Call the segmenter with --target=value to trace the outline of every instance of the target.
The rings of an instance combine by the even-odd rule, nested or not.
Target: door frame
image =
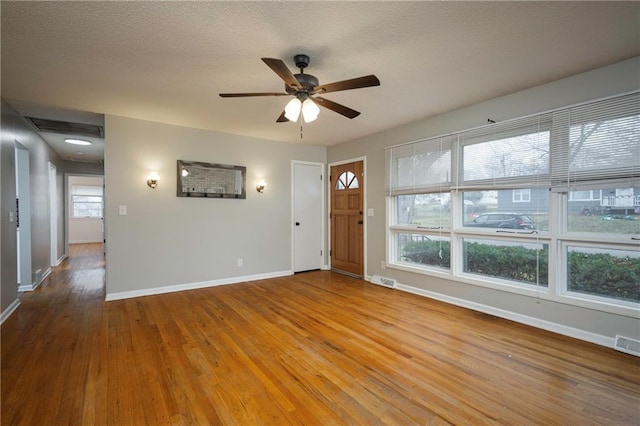
[[[16,176],[16,194],[20,201],[20,207],[16,214],[16,220],[21,220],[18,230],[20,234],[17,243],[17,285],[18,292],[29,291],[34,289],[35,285],[33,278],[32,262],[31,227],[31,187],[30,151],[16,139],[14,142],[15,148],[14,148]],[[26,173],[26,180],[21,177]]]
[[[367,193],[368,189],[367,174],[367,160],[366,156],[362,156],[328,163],[326,176],[329,176],[331,172],[331,167],[354,162],[363,161],[363,175],[364,193],[362,194],[363,206],[363,242],[363,275],[362,279],[366,280],[368,279],[367,270],[367,235],[368,221],[366,211],[367,213]],[[329,217],[331,212],[331,179],[327,178],[326,181],[326,186],[327,190],[326,195],[328,201],[327,204],[328,206],[326,216],[328,222],[327,247],[332,247],[331,235],[332,223]],[[331,269],[331,256],[328,256],[328,269]]]
[[[322,180],[326,181],[327,172],[325,164],[320,162],[312,162],[308,161],[292,160],[291,165],[291,217],[290,221],[291,231],[291,271],[294,271],[295,267],[295,226],[294,222],[295,212],[295,205],[294,201],[295,193],[295,164],[304,165],[319,166],[321,172]],[[321,229],[322,257],[323,259],[321,267],[322,270],[330,269],[329,268],[327,260],[328,256],[325,234],[325,226],[326,220],[324,215],[321,215]],[[325,211],[325,201],[327,195],[323,185],[321,201],[321,212]]]
[[[48,162],[49,196],[49,208],[50,230],[50,266],[53,267],[57,266],[58,262],[58,252],[57,248],[58,244],[58,218],[57,211],[58,213],[57,192],[57,166],[52,162]]]
[[[68,173],[64,172],[64,200],[65,206],[64,213],[65,233],[64,231],[65,249],[65,253],[69,253],[69,227],[71,212],[70,213],[71,195],[69,180],[70,177],[98,177],[102,178],[103,185],[102,186],[103,190],[102,194],[103,200],[102,223],[102,243],[105,244],[105,237],[106,233],[105,226],[105,178],[104,174],[76,173]]]

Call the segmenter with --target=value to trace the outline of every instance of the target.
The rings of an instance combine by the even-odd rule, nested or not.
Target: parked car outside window
[[[502,228],[519,229],[536,229],[533,219],[527,215],[516,213],[485,213],[479,215],[470,222],[465,223],[465,226],[474,227]]]

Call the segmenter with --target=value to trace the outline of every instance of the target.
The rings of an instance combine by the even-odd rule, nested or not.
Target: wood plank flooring
[[[326,271],[313,272],[282,278],[104,303],[104,264],[101,244],[72,246],[71,256],[36,291],[22,296],[22,305],[1,327],[1,424],[6,425],[162,425],[167,424],[290,425],[392,424],[626,425],[640,425],[640,359],[616,351]]]

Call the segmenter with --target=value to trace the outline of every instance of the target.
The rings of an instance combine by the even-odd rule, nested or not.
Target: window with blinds
[[[636,93],[556,111],[553,115],[552,168],[553,185],[556,190],[564,191],[585,181],[595,182],[606,180],[625,180],[631,183],[638,183],[636,179],[640,177],[640,95]]]
[[[514,285],[545,292],[560,300],[578,303],[591,302],[599,309],[634,307],[640,302],[640,287],[634,277],[640,276],[640,126],[640,91],[427,139],[386,148],[386,193],[388,197],[389,266],[446,274],[483,285],[499,286],[510,292]],[[548,274],[553,266],[558,274]]]
[[[103,189],[101,186],[79,185],[72,185],[71,188],[70,200],[71,208],[71,218],[101,218],[103,213]]]

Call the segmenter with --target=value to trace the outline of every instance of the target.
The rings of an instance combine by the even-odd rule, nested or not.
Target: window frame
[[[512,192],[512,202],[515,203],[531,203],[531,189],[529,188],[523,188],[519,189],[513,189]],[[519,194],[519,197],[516,197],[516,194]]]

